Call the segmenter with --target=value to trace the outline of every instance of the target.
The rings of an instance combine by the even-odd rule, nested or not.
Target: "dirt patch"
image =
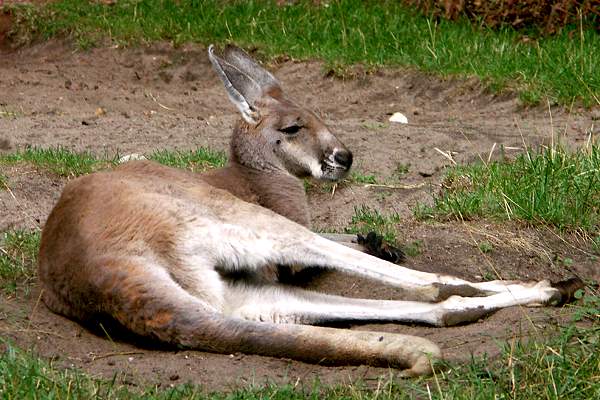
[[[309,194],[315,228],[341,228],[347,226],[356,205],[369,205],[385,212],[397,212],[405,218],[398,232],[401,243],[419,242],[420,251],[405,264],[416,269],[447,273],[474,280],[502,277],[509,279],[561,279],[576,273],[588,279],[600,279],[599,266],[584,253],[549,233],[514,224],[457,223],[435,224],[416,222],[410,208],[418,201],[428,201],[450,161],[435,149],[451,152],[457,163],[499,157],[501,145],[506,153],[516,154],[524,143],[535,146],[550,142],[553,134],[561,137],[569,147],[584,143],[593,127],[592,115],[585,110],[522,109],[514,98],[489,95],[477,81],[442,80],[410,71],[386,70],[347,81],[325,77],[320,62],[286,62],[272,66],[290,97],[316,111],[354,153],[359,171],[376,175],[379,180],[391,179],[399,164],[411,166],[399,183],[416,186],[413,190],[341,185],[334,194],[316,189]],[[229,133],[237,115],[211,69],[204,49],[191,45],[176,49],[164,44],[134,49],[104,48],[83,52],[56,41],[0,55],[0,107],[7,112],[0,119],[0,141],[10,148],[61,146],[100,154],[146,153],[165,148],[192,149],[202,145],[226,151]],[[190,381],[215,391],[249,383],[310,381],[318,376],[322,383],[335,383],[389,376],[389,370],[363,366],[331,368],[263,357],[143,348],[94,335],[77,324],[47,311],[38,301],[39,290],[34,286],[30,295],[0,301],[0,331],[21,346],[31,349],[61,365],[79,367],[95,376],[111,377],[118,370],[123,380],[135,385],[154,383],[168,385]],[[350,328],[408,333],[427,337],[441,345],[449,361],[467,361],[471,354],[499,354],[497,342],[516,337],[545,334],[568,318],[569,310],[514,308],[497,313],[477,323],[445,329],[390,324],[364,325]],[[23,165],[1,168],[11,191],[0,189],[0,231],[12,228],[40,228],[67,180]],[[392,299],[402,297],[402,293],[357,279],[331,275],[312,284],[315,288],[350,296]],[[389,114],[398,111],[408,116],[409,124],[389,124]],[[488,241],[492,249],[484,253],[477,244]],[[571,268],[560,261],[566,257],[573,259]]]

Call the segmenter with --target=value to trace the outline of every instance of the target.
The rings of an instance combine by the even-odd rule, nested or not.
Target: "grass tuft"
[[[359,233],[364,234],[372,231],[383,236],[384,239],[390,243],[395,243],[396,239],[396,226],[401,220],[399,215],[395,213],[387,215],[382,214],[378,211],[365,206],[355,207],[354,214],[351,219],[349,226],[345,229],[346,233]]]
[[[41,235],[39,231],[30,232],[22,231],[9,231],[0,234],[0,288],[9,294],[13,294],[21,288],[27,289],[27,284],[35,275],[35,271],[37,260],[37,256]]]
[[[111,157],[98,157],[88,152],[76,152],[60,147],[46,149],[40,148],[30,148],[10,154],[0,155],[0,164],[29,163],[39,168],[47,170],[60,176],[70,177],[78,176],[118,165],[118,155]],[[225,153],[201,147],[195,150],[186,151],[158,150],[148,156],[149,159],[168,166],[187,169],[200,172],[213,168],[221,167],[228,161]],[[4,182],[0,179],[0,185]]]
[[[11,164],[22,163],[30,163],[36,166],[50,171],[60,176],[77,176],[92,172],[102,164],[104,167],[116,164],[116,158],[109,160],[100,160],[95,156],[88,152],[75,153],[65,148],[60,147],[44,149],[32,147],[18,152],[0,156],[0,163],[7,163]]]
[[[378,182],[376,176],[373,174],[368,174],[353,170],[348,178],[345,179],[348,183],[353,184],[377,184]]]
[[[220,151],[216,151],[206,148],[201,147],[192,151],[176,151],[160,150],[155,152],[148,158],[164,165],[184,169],[188,169],[193,171],[202,172],[210,169],[223,167],[227,161],[227,157],[225,153]]]
[[[569,152],[561,148],[547,148],[538,152],[528,151],[512,161],[501,161],[460,166],[451,169],[444,180],[441,193],[435,197],[433,206],[419,205],[415,211],[416,216],[422,218],[453,218],[464,220],[486,217],[526,221],[533,224],[545,224],[556,228],[561,231],[579,232],[590,238],[600,235],[600,146],[595,145],[573,152]]]

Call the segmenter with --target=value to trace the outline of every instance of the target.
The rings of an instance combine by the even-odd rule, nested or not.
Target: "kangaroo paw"
[[[583,289],[585,285],[583,281],[579,278],[576,277],[565,280],[557,282],[551,284],[551,286],[559,291],[561,296],[560,300],[555,305],[562,305],[570,302],[575,299],[575,294],[578,290]]]
[[[365,247],[366,253],[389,262],[397,264],[405,260],[405,256],[402,250],[384,241],[383,237],[374,232],[370,232],[365,236],[358,234],[357,237],[357,243]]]

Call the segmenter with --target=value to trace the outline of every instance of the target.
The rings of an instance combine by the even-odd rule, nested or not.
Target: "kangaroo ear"
[[[278,93],[281,91],[280,86],[275,77],[259,65],[243,51],[233,46],[228,46],[225,50],[222,57],[217,56],[214,50],[214,46],[210,45],[208,49],[208,55],[214,69],[224,85],[229,97],[232,102],[239,110],[246,121],[252,124],[257,124],[260,119],[260,114],[256,106],[257,100],[265,94],[270,93]]]

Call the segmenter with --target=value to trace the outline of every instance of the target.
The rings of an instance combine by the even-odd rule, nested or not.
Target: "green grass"
[[[382,235],[385,240],[393,244],[396,240],[396,226],[401,220],[399,215],[395,213],[385,215],[374,209],[364,206],[359,207],[355,207],[354,212],[348,227],[345,229],[346,233],[358,233],[365,234],[372,231]]]
[[[414,257],[422,253],[423,240],[416,240],[403,246],[402,249],[407,256]]]
[[[149,158],[162,164],[165,165],[178,168],[201,172],[209,169],[222,167],[226,164],[227,158],[226,154],[220,151],[216,151],[201,147],[192,151],[174,151],[160,150],[153,153]]]
[[[9,231],[0,234],[0,288],[6,293],[12,294],[21,289],[27,291],[28,284],[35,275],[37,255],[40,241],[40,231],[31,232],[23,231]]]
[[[354,1],[331,2],[322,7],[313,7],[306,2],[284,7],[275,7],[272,3],[259,1],[222,3],[213,1],[176,2],[163,0],[119,1],[117,5],[105,6],[98,3],[62,0],[54,3],[42,11],[29,7],[17,7],[14,11],[19,22],[15,28],[36,31],[45,38],[59,35],[69,35],[88,45],[106,35],[120,43],[160,40],[170,40],[177,44],[187,41],[206,43],[213,41],[222,43],[231,40],[241,43],[257,43],[262,54],[274,56],[284,53],[297,57],[321,57],[329,63],[349,64],[362,62],[374,65],[391,64],[414,65],[425,70],[441,73],[476,75],[488,80],[491,87],[502,87],[509,81],[515,81],[525,99],[535,100],[546,94],[566,100],[579,97],[592,104],[599,88],[596,58],[598,51],[598,35],[586,30],[580,32],[574,27],[557,36],[527,43],[519,41],[519,34],[510,30],[493,31],[479,28],[465,22],[454,23],[443,21],[438,24],[392,2],[365,3]],[[90,170],[85,162],[80,166],[57,167],[60,173],[82,174]],[[355,181],[359,183],[374,183],[373,175],[357,175]],[[381,127],[386,123],[364,123],[369,130]],[[175,161],[162,157],[167,162],[185,163],[184,159]]]
[[[377,184],[378,182],[376,176],[373,174],[367,174],[359,171],[355,171],[353,170],[348,178],[346,178],[346,181],[351,184]]]
[[[60,147],[54,148],[28,148],[11,154],[0,155],[0,165],[9,164],[28,163],[61,176],[78,176],[118,165],[119,155],[99,157],[89,152],[76,152]],[[195,150],[184,151],[176,150],[158,150],[146,157],[164,165],[196,171],[202,171],[223,166],[227,159],[225,153],[201,147]]]
[[[414,213],[419,217],[452,218],[464,220],[479,218],[493,218],[525,221],[535,225],[547,225],[566,232],[579,232],[592,239],[600,235],[600,145],[593,145],[571,153],[560,148],[544,149],[538,152],[528,151],[512,161],[501,161],[460,166],[451,169],[446,176],[441,193],[435,196],[433,206],[419,205]]]
[[[197,42],[202,44],[234,42],[246,47],[257,48],[265,57],[275,57],[285,54],[298,59],[320,58],[330,65],[342,66],[359,63],[369,66],[396,65],[415,67],[423,71],[444,75],[478,76],[493,90],[515,89],[525,103],[535,103],[546,98],[566,105],[578,99],[587,105],[600,104],[600,42],[600,36],[592,29],[572,26],[551,37],[522,39],[522,34],[509,28],[490,30],[463,20],[457,22],[429,19],[395,1],[377,1],[343,0],[324,2],[318,7],[310,1],[301,1],[281,7],[267,1],[229,1],[121,0],[110,6],[80,0],[58,0],[43,8],[14,7],[19,23],[15,25],[14,38],[70,36],[84,47],[102,43],[107,37],[121,45],[166,40],[174,43]]]
[[[76,153],[61,147],[47,149],[39,148],[28,148],[17,152],[4,155],[0,155],[0,164],[5,163],[13,164],[20,163],[29,163],[52,172],[61,176],[77,176],[92,172],[102,164],[108,165],[116,163],[116,159],[106,160],[101,160],[89,152],[84,152]]]
[[[397,180],[401,180],[405,175],[409,173],[410,169],[410,164],[408,163],[404,163],[398,162],[395,169],[392,174],[392,177],[396,179]]]
[[[437,370],[435,376],[410,380],[391,380],[384,377],[376,390],[371,382],[371,390],[359,383],[348,385],[326,386],[317,383],[294,386],[288,385],[238,389],[229,393],[204,393],[199,386],[185,385],[164,389],[153,387],[134,388],[120,384],[117,374],[113,380],[95,379],[75,369],[64,370],[36,357],[33,353],[17,349],[0,338],[0,348],[5,347],[5,351],[0,354],[0,392],[4,398],[69,399],[81,398],[116,399],[282,399],[407,399],[420,398],[443,399],[489,399],[502,398],[529,399],[535,398],[552,399],[594,399],[600,397],[600,308],[600,299],[595,297],[595,302],[584,307],[578,318],[587,320],[593,324],[586,328],[577,327],[573,324],[558,329],[553,339],[544,340],[535,338],[527,342],[511,340],[503,346],[502,356],[491,361],[485,356],[473,357],[471,361],[462,365],[444,364]]]

